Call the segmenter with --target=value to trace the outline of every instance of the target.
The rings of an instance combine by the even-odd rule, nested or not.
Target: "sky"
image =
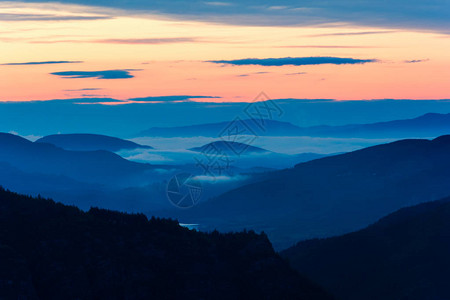
[[[341,1],[254,1],[144,1],[64,0],[59,2],[39,1],[0,1],[0,101],[22,101],[82,98],[105,98],[102,102],[109,105],[155,101],[239,102],[252,101],[262,90],[273,99],[327,99],[350,100],[385,99],[450,99],[450,61],[450,0],[420,1],[416,0],[370,1],[345,0]]]

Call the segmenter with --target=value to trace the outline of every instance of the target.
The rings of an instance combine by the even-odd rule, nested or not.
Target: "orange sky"
[[[434,32],[417,32],[380,28],[357,27],[341,24],[317,27],[268,27],[225,25],[162,18],[148,15],[143,17],[117,16],[113,19],[60,21],[0,21],[0,64],[51,61],[82,61],[84,63],[28,65],[0,65],[0,101],[23,101],[96,96],[123,99],[138,97],[173,95],[201,95],[223,97],[219,101],[250,101],[263,90],[273,98],[378,99],[383,98],[408,99],[439,99],[450,98],[450,38]],[[267,66],[237,66],[209,63],[204,61],[253,58],[305,57],[328,56],[361,59],[377,59],[378,62],[353,65]],[[81,10],[85,16],[96,16],[95,12],[88,13],[80,7],[59,5],[55,6],[24,5],[12,7],[4,3],[0,8],[0,13],[9,13],[43,15],[48,14],[67,16],[78,14]],[[135,77],[127,79],[98,79],[94,78],[66,79],[49,73],[67,71],[94,71],[127,69]],[[332,35],[336,33],[355,33],[359,32],[379,32],[375,34]],[[79,89],[97,89],[93,90],[75,91]]]

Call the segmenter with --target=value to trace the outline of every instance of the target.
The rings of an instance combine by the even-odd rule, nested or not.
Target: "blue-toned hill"
[[[152,149],[152,147],[138,144],[133,142],[114,137],[95,134],[58,134],[46,136],[37,140],[36,143],[48,143],[67,150],[82,151],[91,151],[102,150],[114,152],[122,150],[131,150],[141,148],[148,149]]]

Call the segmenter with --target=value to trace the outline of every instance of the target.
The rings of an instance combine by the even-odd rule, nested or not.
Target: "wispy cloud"
[[[306,72],[298,72],[294,73],[290,73],[284,74],[289,76],[300,75],[304,75],[308,73]]]
[[[63,39],[59,40],[31,40],[27,43],[36,44],[48,44],[65,43],[95,43],[95,41],[84,40],[68,39]]]
[[[44,40],[46,39],[38,40],[30,40],[29,43],[38,44],[68,43],[91,43],[114,44],[119,44],[142,45],[158,45],[180,43],[211,43],[211,41],[202,40],[196,37],[162,37],[160,38],[126,38],[104,39],[66,39]]]
[[[220,98],[222,97],[212,96],[207,96],[177,95],[174,95],[170,96],[158,96],[150,97],[132,98],[128,99],[129,101],[144,102],[151,103],[155,102],[159,103],[164,102],[190,102],[192,98],[193,99],[215,99]]]
[[[375,62],[379,60],[373,59],[357,59],[351,58],[329,57],[287,57],[283,58],[265,58],[261,59],[255,58],[251,58],[232,60],[221,60],[207,61],[207,62],[219,64],[242,65],[248,65],[271,66],[279,66],[292,65],[297,66],[310,65],[333,64],[337,65],[348,64],[361,64]]]
[[[57,64],[64,64],[79,63],[83,63],[83,61],[41,61],[39,62],[26,62],[10,63],[6,63],[0,64],[1,65],[8,65],[12,66],[23,65],[38,65]]]
[[[318,34],[308,35],[308,37],[319,37],[338,36],[349,36],[366,35],[381,34],[385,34],[394,33],[398,31],[388,30],[390,31],[384,30],[386,31],[369,31],[349,32],[338,32],[332,33]]]
[[[52,103],[56,103],[63,104],[61,103],[70,104],[98,104],[119,103],[127,103],[127,101],[126,100],[122,100],[110,98],[106,96],[97,96],[99,95],[89,97],[85,97],[81,95],[76,98],[61,99],[41,100],[33,100],[26,103],[30,103],[41,104],[47,103],[51,104]]]
[[[235,75],[238,77],[247,77],[253,75],[262,75],[271,73],[272,72],[267,72],[261,71],[263,72],[255,72],[247,74],[243,74]]]
[[[286,6],[278,6],[274,5],[276,6],[271,6],[267,7],[267,10],[284,10],[290,8]]]
[[[419,59],[415,60],[405,60],[404,63],[419,63],[429,61],[429,59]]]
[[[340,49],[357,49],[362,48],[360,49],[369,48],[377,48],[379,47],[369,46],[360,46],[342,45],[290,45],[286,46],[279,46],[275,48],[316,48],[321,49],[319,48],[330,49],[335,49],[333,48]]]
[[[83,88],[79,89],[68,89],[63,91],[72,92],[88,91],[93,91],[102,90],[102,88]]]
[[[74,98],[62,100],[51,100],[49,101],[63,102],[77,104],[102,104],[100,105],[111,103],[126,103],[125,101],[106,97],[100,97],[96,96],[94,97],[78,98]]]
[[[79,96],[88,98],[91,97],[107,97],[108,95],[92,94],[82,94]]]
[[[127,69],[122,70],[114,70],[92,71],[72,71],[54,72],[50,74],[55,75],[65,78],[86,78],[109,79],[129,79],[135,77],[129,71],[137,71],[139,70]]]
[[[97,20],[112,19],[112,16],[94,16],[72,15],[67,15],[45,14],[28,14],[6,13],[0,13],[0,21],[9,21],[13,22],[22,21],[74,21],[93,20]]]
[[[420,29],[434,30],[447,34],[450,23],[448,16],[450,5],[449,0],[435,0],[431,1],[415,0],[392,0],[388,3],[381,1],[342,0],[338,1],[323,0],[302,1],[299,8],[299,1],[289,0],[269,0],[265,1],[245,0],[209,1],[176,0],[176,2],[159,0],[154,1],[142,0],[125,1],[85,0],[59,0],[58,3],[68,4],[89,5],[95,7],[94,13],[100,11],[99,7],[108,7],[100,14],[86,15],[84,11],[78,11],[76,15],[24,15],[5,14],[2,18],[9,21],[44,20],[85,20],[110,18],[116,15],[136,15],[136,11],[140,16],[151,15],[164,15],[175,16],[182,19],[210,21],[223,23],[243,25],[265,25],[278,26],[336,24],[354,24],[379,28]],[[33,0],[24,2],[56,2],[47,0]],[[373,34],[374,32],[367,32],[361,34]],[[15,5],[20,1],[11,2]]]
[[[209,2],[204,2],[204,4],[212,6],[231,6],[234,4],[227,2],[211,1]]]
[[[105,43],[118,44],[159,44],[182,43],[189,43],[198,42],[198,38],[186,37],[176,37],[174,38],[150,38],[128,39],[106,39],[102,40],[90,41],[89,42]]]
[[[218,182],[237,181],[244,180],[248,178],[248,177],[243,175],[231,176],[225,176],[223,175],[219,176],[215,176],[199,175],[201,176],[197,176],[193,177],[193,180],[204,182],[212,182],[210,183]]]

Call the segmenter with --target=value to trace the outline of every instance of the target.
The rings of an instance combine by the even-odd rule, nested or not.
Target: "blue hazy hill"
[[[237,142],[221,141],[216,141],[202,146],[189,149],[188,150],[200,153],[199,155],[205,155],[211,158],[216,157],[222,157],[223,161],[228,161],[230,165],[238,166],[242,168],[259,167],[267,167],[274,170],[278,170],[291,167],[298,163],[304,162],[324,157],[332,154],[303,153],[291,155],[273,152],[265,149],[247,144]]]
[[[34,143],[15,135],[4,133],[0,133],[0,161],[6,162],[12,166],[24,172],[32,173],[53,174],[66,176],[79,181],[96,183],[126,185],[135,180],[142,180],[146,172],[155,167],[148,164],[137,163],[129,161],[111,152],[102,150],[94,151],[71,151],[63,149],[47,143]]]
[[[256,126],[253,120],[242,120],[241,128],[249,128],[248,134],[262,136],[300,136],[354,138],[358,137],[363,138],[397,138],[420,137],[427,138],[450,134],[450,114],[428,113],[415,118],[363,124],[354,124],[334,126],[325,125],[304,127],[300,127],[287,122],[283,122],[271,120],[263,120],[264,128],[262,129]],[[216,137],[222,134],[227,127],[232,123],[228,122],[219,122],[204,124],[187,126],[171,127],[156,127],[143,131],[138,135],[145,136],[172,137],[193,137],[197,136]]]
[[[340,137],[353,138],[357,137],[372,138],[394,138],[417,137],[433,137],[450,134],[450,114],[428,113],[426,114],[415,118],[400,120],[395,120],[391,121],[366,124],[356,124],[340,126],[318,126],[302,128],[300,132],[304,135],[310,136],[331,137]]]
[[[227,136],[228,132],[226,129],[235,124],[231,121],[226,122],[219,122],[185,126],[169,127],[154,127],[143,131],[138,134],[140,136],[171,137],[192,137],[201,136],[210,137]],[[295,135],[299,132],[300,128],[290,123],[272,120],[260,120],[259,122],[262,124],[263,128],[259,127],[255,121],[250,119],[243,120],[239,120],[237,123],[240,129],[246,129],[245,134],[252,135],[277,136]]]
[[[142,148],[145,149],[152,149],[152,147],[138,144],[133,142],[114,137],[96,134],[57,134],[46,136],[35,141],[37,143],[48,143],[67,150],[82,151],[91,151],[102,150],[114,152],[122,150],[130,150]]]
[[[271,151],[261,148],[246,144],[237,142],[221,141],[216,141],[207,144],[200,147],[196,147],[189,149],[187,149],[195,152],[199,152],[218,151],[225,154],[230,155],[238,155],[242,153],[244,155],[254,154],[271,153]]]

